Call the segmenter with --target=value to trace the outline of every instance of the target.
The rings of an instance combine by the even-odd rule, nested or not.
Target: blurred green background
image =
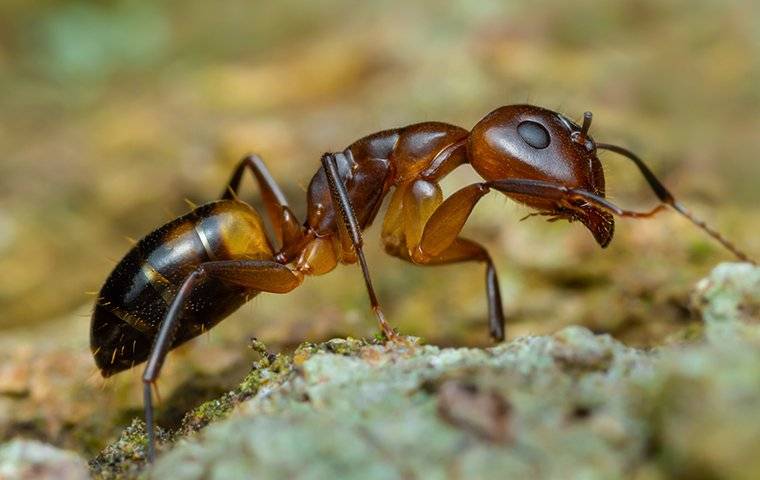
[[[20,433],[93,453],[139,409],[139,368],[105,383],[98,378],[87,347],[91,295],[130,246],[126,237],[137,238],[188,209],[185,198],[200,204],[217,196],[236,161],[248,151],[260,153],[300,214],[304,211],[304,193],[322,152],[337,150],[373,131],[434,119],[468,127],[499,105],[528,102],[558,110],[577,120],[586,109],[595,112],[592,133],[597,140],[622,144],[640,153],[682,201],[753,255],[760,255],[760,184],[760,3],[748,1],[689,0],[685,1],[636,0],[627,2],[382,1],[367,2],[286,0],[269,2],[3,0],[0,4],[0,358],[0,440]],[[528,211],[494,194],[479,205],[465,233],[489,246],[499,269],[511,336],[552,331],[574,322],[638,345],[655,345],[689,324],[688,293],[693,282],[731,255],[683,219],[669,213],[648,221],[619,221],[613,245],[602,252],[581,224],[547,223],[537,218],[518,223]],[[367,336],[376,332],[357,267],[342,267],[324,277],[312,278],[288,296],[262,295],[211,332],[170,356],[161,387],[170,394],[178,384],[205,394],[235,381],[253,355],[245,347],[248,337],[257,336],[276,349],[339,335]],[[488,345],[482,265],[418,268],[383,255],[377,225],[366,232],[368,259],[388,318],[401,331],[443,345]],[[655,203],[637,172],[623,158],[603,154],[611,199],[638,209]],[[453,173],[444,185],[448,192],[477,178],[466,167]],[[256,202],[255,190],[248,182],[243,196]],[[165,404],[179,412],[182,394]]]

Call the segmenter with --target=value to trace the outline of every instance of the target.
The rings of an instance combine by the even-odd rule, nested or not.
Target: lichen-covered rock
[[[414,338],[395,345],[349,339],[303,345],[291,356],[265,356],[237,390],[188,414],[185,425],[147,474],[152,478],[340,478],[373,479],[418,478],[573,478],[604,479],[717,478],[760,479],[760,457],[754,453],[760,441],[760,351],[756,342],[759,326],[756,285],[760,269],[742,264],[728,264],[719,266],[694,294],[695,304],[707,322],[706,338],[647,351],[626,346],[607,335],[596,335],[582,327],[568,327],[550,336],[527,336],[490,349],[444,348],[419,344]],[[143,449],[144,435],[131,443]],[[709,329],[721,324],[721,335]]]
[[[199,438],[183,443],[160,459],[152,473],[155,478],[176,475],[186,478],[284,478],[446,478],[458,471],[463,478],[518,476],[570,476],[595,475],[602,479],[621,475],[641,453],[644,444],[643,425],[632,417],[625,392],[627,381],[636,376],[651,376],[648,358],[606,336],[595,336],[583,328],[571,327],[551,337],[526,338],[492,349],[441,349],[433,346],[401,345],[365,345],[344,355],[319,351],[307,357],[289,379],[239,405],[231,419],[207,428]]]
[[[716,267],[709,276],[698,283],[692,297],[692,305],[700,312],[704,322],[706,337],[713,342],[719,342],[731,337],[737,336],[760,341],[760,285],[760,268],[747,263],[723,263]]]
[[[89,478],[86,461],[74,452],[62,450],[50,445],[37,441],[17,439],[0,445],[0,479],[7,480],[83,480]]]
[[[134,478],[143,470],[147,457],[146,452],[147,438],[145,430],[145,425],[141,420],[135,419],[130,426],[126,428],[115,442],[109,445],[94,459],[88,463],[93,474],[102,479]],[[163,430],[159,429],[157,435],[159,440],[166,440],[167,436]]]
[[[638,397],[642,403],[642,417],[648,426],[651,459],[671,478],[736,479],[754,480],[760,478],[760,456],[756,453],[760,442],[760,350],[755,345],[729,342],[719,345],[707,344],[677,351],[667,351],[656,365],[657,373],[650,383],[644,385],[645,391]]]

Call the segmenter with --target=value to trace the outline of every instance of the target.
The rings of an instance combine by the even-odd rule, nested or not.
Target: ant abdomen
[[[115,268],[100,291],[91,324],[91,349],[101,373],[106,377],[146,360],[159,327],[185,278],[204,262],[242,258],[272,259],[273,251],[264,234],[263,226],[258,213],[245,203],[231,200],[223,200],[204,205],[158,228],[136,243]],[[226,284],[215,279],[211,279],[195,287],[192,295],[197,300],[183,310],[183,320],[175,333],[171,349],[211,328],[258,293],[239,286]]]

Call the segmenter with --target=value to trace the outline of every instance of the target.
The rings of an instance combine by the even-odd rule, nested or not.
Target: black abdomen
[[[129,368],[147,359],[155,336],[172,300],[183,281],[198,266],[207,261],[239,259],[271,259],[273,255],[258,214],[248,205],[234,201],[220,201],[204,205],[150,233],[136,244],[114,269],[102,288],[93,314],[91,326],[91,347],[97,366],[105,377]],[[211,328],[259,292],[209,279],[195,287],[183,312],[177,333],[172,344],[173,348]]]

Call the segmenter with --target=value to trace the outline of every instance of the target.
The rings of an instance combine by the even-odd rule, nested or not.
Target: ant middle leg
[[[363,251],[363,242],[360,226],[358,222],[348,194],[339,174],[338,167],[334,155],[329,153],[322,156],[322,163],[330,188],[331,199],[340,212],[345,230],[350,239],[361,267],[366,288],[369,296],[371,307],[377,318],[380,327],[386,338],[395,341],[399,339],[398,335],[386,320],[373,287],[367,263]]]
[[[146,426],[148,441],[148,460],[152,462],[155,458],[154,414],[151,387],[157,380],[167,354],[171,348],[180,323],[181,316],[195,286],[209,278],[214,278],[223,282],[247,288],[251,290],[274,293],[286,293],[300,285],[302,279],[287,267],[277,262],[265,260],[230,260],[207,262],[202,264],[186,277],[170,305],[156,335],[143,375],[144,386],[143,391]]]

